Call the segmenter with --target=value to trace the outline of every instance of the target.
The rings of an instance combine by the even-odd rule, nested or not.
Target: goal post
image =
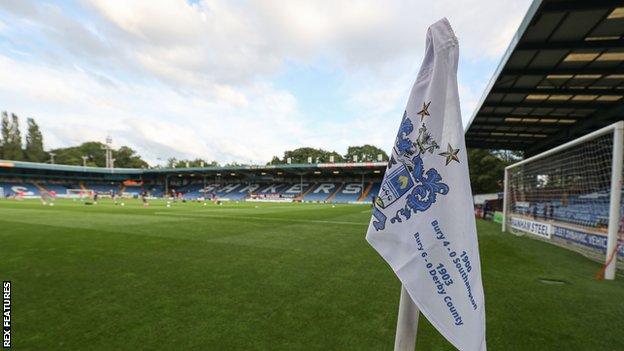
[[[613,140],[613,148],[610,200],[607,249],[606,256],[606,261],[605,279],[614,280],[615,274],[617,259],[617,249],[620,230],[624,230],[620,224],[622,213],[622,190],[624,143],[624,121],[620,121],[614,125]],[[612,253],[615,255],[611,258]]]
[[[92,197],[95,192],[91,189],[83,189],[79,188],[81,189],[67,189],[66,196],[66,198],[75,199],[83,199]]]
[[[624,260],[622,213],[624,209],[622,195],[622,187],[624,155],[624,121],[620,121],[559,146],[506,167],[504,177],[503,221],[501,230],[528,233],[534,237],[577,251],[589,257],[606,263],[605,279],[614,279],[617,260]]]

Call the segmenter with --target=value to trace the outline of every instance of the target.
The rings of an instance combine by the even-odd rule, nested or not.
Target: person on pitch
[[[148,198],[147,200],[148,195],[147,191],[144,190],[141,194],[142,204],[143,202],[143,207],[149,207]]]

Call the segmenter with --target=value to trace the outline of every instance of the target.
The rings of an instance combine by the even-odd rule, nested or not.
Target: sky
[[[0,0],[0,108],[24,118],[34,117],[43,131],[45,149],[71,146],[86,141],[102,141],[110,134],[114,146],[128,145],[139,152],[150,164],[161,164],[169,157],[263,164],[286,150],[307,146],[345,153],[349,145],[373,144],[389,152],[412,85],[423,57],[426,27],[443,17],[448,17],[460,42],[459,86],[462,117],[465,126],[530,4],[529,0],[402,1],[378,0],[245,1],[233,0],[131,0],[21,1]]]

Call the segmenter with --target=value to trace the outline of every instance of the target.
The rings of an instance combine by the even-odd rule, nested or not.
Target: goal
[[[67,189],[67,193],[66,197],[68,198],[75,199],[84,199],[93,197],[94,191],[90,189]]]
[[[624,259],[624,249],[622,221],[624,207],[622,203],[622,189],[624,142],[624,121],[620,121],[555,148],[508,166],[505,170],[503,216],[502,229],[517,233],[523,233],[581,253],[593,259],[606,263],[605,279],[614,279],[616,264],[622,264]]]

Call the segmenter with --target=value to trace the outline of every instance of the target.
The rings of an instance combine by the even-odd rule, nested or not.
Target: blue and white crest
[[[395,167],[394,167],[390,173],[385,177],[380,189],[379,194],[376,200],[376,204],[381,208],[385,208],[393,203],[402,196],[414,186],[414,181],[406,165],[402,163]]]
[[[427,152],[432,153],[439,148],[438,144],[427,130],[427,126],[423,123],[418,130],[419,134],[415,143],[408,137],[414,130],[413,124],[405,112],[404,114],[393,150],[393,155],[391,159],[378,196],[375,201],[373,212],[374,219],[373,226],[377,231],[385,229],[387,214],[381,211],[388,208],[399,199],[405,202],[404,206],[397,211],[390,219],[391,223],[400,222],[410,219],[412,213],[425,212],[435,202],[438,194],[445,195],[449,192],[449,187],[442,181],[442,177],[434,167],[426,170],[421,156]]]

